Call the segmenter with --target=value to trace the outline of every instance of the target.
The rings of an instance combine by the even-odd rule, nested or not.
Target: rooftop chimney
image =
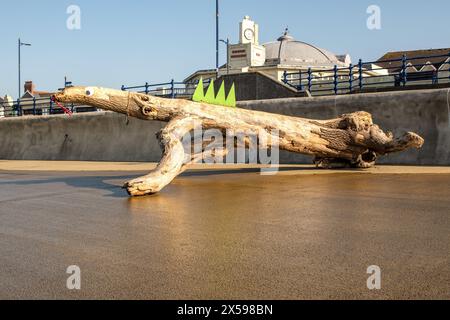
[[[33,94],[35,90],[35,86],[32,81],[26,81],[24,87],[24,92],[28,92],[27,91],[31,93],[32,94]]]

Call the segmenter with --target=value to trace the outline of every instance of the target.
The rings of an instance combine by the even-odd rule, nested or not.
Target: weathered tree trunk
[[[384,133],[377,125],[373,124],[371,114],[360,111],[329,120],[314,120],[236,108],[231,108],[177,99],[165,99],[143,94],[96,87],[70,87],[54,96],[57,101],[65,103],[79,103],[117,112],[142,119],[170,122],[158,135],[164,154],[157,168],[147,175],[128,182],[124,185],[130,195],[136,196],[155,193],[161,190],[186,168],[186,164],[198,161],[205,156],[202,152],[192,155],[187,163],[181,138],[193,130],[196,123],[200,123],[203,129],[217,128],[225,133],[229,129],[236,133],[265,133],[270,137],[269,146],[274,143],[282,150],[315,156],[315,162],[318,166],[327,168],[339,165],[366,168],[373,166],[378,155],[401,151],[410,147],[420,148],[425,141],[415,133],[408,132],[398,139],[394,139],[391,133]],[[215,152],[225,154],[229,151],[224,148]],[[279,135],[273,135],[274,130]]]

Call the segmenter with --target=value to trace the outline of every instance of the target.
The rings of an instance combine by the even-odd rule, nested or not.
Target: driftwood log
[[[95,87],[70,87],[56,94],[53,98],[60,103],[74,103],[93,106],[101,109],[108,110],[145,120],[157,120],[169,123],[158,135],[164,154],[156,169],[142,177],[126,182],[124,186],[130,195],[139,196],[158,192],[167,185],[178,175],[186,169],[185,153],[181,140],[184,135],[192,131],[194,122],[200,123],[203,129],[215,128],[224,131],[230,129],[236,132],[257,132],[264,131],[270,136],[275,129],[279,134],[275,137],[278,149],[315,156],[316,166],[328,168],[336,164],[343,164],[351,167],[366,168],[373,166],[378,155],[401,151],[410,147],[420,148],[424,141],[418,134],[406,132],[402,137],[395,139],[391,133],[384,133],[377,125],[373,124],[371,114],[361,111],[343,115],[339,118],[327,120],[314,120],[243,109],[218,106],[178,99],[166,99],[138,93]],[[191,159],[191,163],[203,158],[203,154],[194,154]],[[229,150],[223,149],[223,155]]]

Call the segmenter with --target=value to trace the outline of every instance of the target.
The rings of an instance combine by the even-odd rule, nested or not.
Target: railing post
[[[338,93],[338,72],[337,65],[335,65],[334,68],[334,92],[336,96]]]
[[[121,87],[122,92],[123,91],[125,91],[125,86],[123,84]]]
[[[174,83],[174,79],[172,79],[171,82],[171,98],[174,99],[175,97],[175,92]]]
[[[287,84],[288,80],[287,79],[287,72],[286,69],[283,73],[283,83]]]
[[[71,111],[73,114],[74,110],[74,103],[72,103],[71,106]]]
[[[362,91],[363,87],[363,71],[362,66],[363,68],[362,59],[359,59],[358,65],[359,81],[359,90]]]
[[[297,87],[299,91],[302,91],[303,90],[302,81],[302,72],[303,71],[299,70],[299,83],[298,87]]]
[[[311,67],[309,68],[308,69],[308,90],[311,94],[312,90],[312,71]]]
[[[36,99],[37,98],[33,97],[33,115],[36,115]]]
[[[50,97],[49,113],[49,115],[51,115],[53,111],[53,101]]]
[[[148,94],[149,92],[149,85],[147,81],[145,84],[145,94]]]
[[[402,57],[402,80],[403,86],[406,86],[407,80],[407,74],[406,70],[407,58],[405,53]]]
[[[20,99],[17,99],[17,116],[21,116],[21,112],[22,114],[21,110]]]
[[[353,66],[350,62],[349,69],[349,92],[352,93],[353,85]]]

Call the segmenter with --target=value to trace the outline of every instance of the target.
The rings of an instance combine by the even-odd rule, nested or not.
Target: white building
[[[3,105],[4,100],[1,96],[0,98],[0,118],[3,118],[5,115],[5,109]]]
[[[236,74],[248,72],[259,72],[278,81],[283,81],[285,72],[297,75],[302,73],[302,85],[307,86],[308,82],[307,72],[310,67],[313,71],[313,80],[315,84],[315,89],[333,89],[333,85],[328,83],[334,76],[333,67],[348,68],[351,63],[351,57],[347,54],[337,55],[327,50],[305,42],[297,40],[286,31],[277,40],[263,44],[259,44],[259,26],[246,15],[240,24],[239,33],[239,43],[228,45],[228,63],[220,68],[218,72],[214,69],[196,71],[183,81],[188,84],[195,83],[201,78],[205,80],[228,74]],[[364,68],[363,77],[368,77],[374,75],[383,75],[387,74],[386,70],[376,66],[371,70]],[[341,82],[349,79],[349,69],[337,71]],[[358,68],[354,68],[353,75],[355,82],[359,75]],[[318,83],[323,82],[323,86]]]
[[[8,111],[10,111],[12,109],[13,105],[13,99],[11,96],[7,95],[5,95],[4,98],[1,98],[0,96],[0,118],[7,116]]]

